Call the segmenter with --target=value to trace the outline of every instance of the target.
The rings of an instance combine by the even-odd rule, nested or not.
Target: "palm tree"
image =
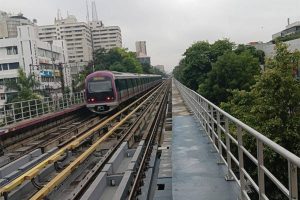
[[[21,69],[19,69],[18,72],[18,77],[17,81],[10,80],[5,84],[6,86],[6,90],[10,90],[16,93],[9,99],[8,98],[8,102],[15,102],[29,100],[35,99],[39,99],[41,97],[40,96],[35,90],[40,84],[39,82],[35,80],[34,76],[31,74],[28,76],[26,76],[26,73]]]

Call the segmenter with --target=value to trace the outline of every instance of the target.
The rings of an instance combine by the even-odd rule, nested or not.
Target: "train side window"
[[[127,79],[126,81],[127,81],[128,88],[132,88],[132,84],[131,79]]]
[[[133,87],[136,87],[136,84],[135,79],[131,79]]]
[[[126,81],[127,80],[123,79],[118,80],[120,81],[120,89],[123,90],[127,89],[127,86]]]
[[[116,79],[115,81],[116,87],[118,91],[121,91],[121,84],[119,79]]]

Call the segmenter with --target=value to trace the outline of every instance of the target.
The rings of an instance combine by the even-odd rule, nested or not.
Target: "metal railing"
[[[74,105],[83,103],[85,98],[84,92],[79,92],[81,93],[77,93],[61,96],[63,97],[51,98],[36,99],[25,101],[17,102],[0,105],[0,127],[27,119],[37,117],[49,113],[61,110],[70,107]]]
[[[300,166],[300,158],[242,122],[224,111],[194,91],[186,87],[176,80],[174,82],[181,94],[185,102],[192,111],[203,127],[218,154],[219,159],[218,163],[224,163],[227,167],[227,175],[224,177],[228,180],[235,180],[239,186],[241,199],[251,199],[248,193],[249,185],[251,185],[257,193],[260,200],[264,200],[268,199],[266,192],[266,176],[289,200],[294,200],[298,199],[298,188],[297,171]],[[279,154],[288,164],[287,170],[288,188],[272,173],[270,168],[268,169],[264,163],[265,159],[264,154],[266,150]],[[252,155],[249,150],[243,143],[245,136],[254,138],[255,142],[254,143],[256,150],[256,156]],[[254,163],[257,171],[256,180],[251,177],[251,172],[246,170],[247,166],[244,166],[244,160],[247,159]],[[235,165],[238,170],[234,170],[233,165]],[[235,145],[235,152],[233,149]]]

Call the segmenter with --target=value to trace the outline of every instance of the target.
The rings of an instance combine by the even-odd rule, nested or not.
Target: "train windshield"
[[[108,92],[111,92],[113,90],[112,87],[111,79],[106,77],[94,77],[93,79],[88,82],[88,91],[91,93]]]

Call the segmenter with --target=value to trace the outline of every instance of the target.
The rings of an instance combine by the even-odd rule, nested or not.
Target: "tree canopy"
[[[227,39],[219,40],[212,44],[210,44],[206,41],[200,41],[195,43],[185,51],[183,55],[184,57],[180,62],[178,66],[174,69],[173,73],[175,77],[188,87],[194,90],[197,90],[200,83],[201,83],[207,78],[207,73],[211,70],[212,66],[212,62],[217,60],[218,56],[223,55],[227,51],[231,51],[234,46],[234,44]]]
[[[38,81],[36,80],[35,79],[33,75],[26,76],[26,73],[20,68],[18,71],[18,76],[17,81],[13,80],[6,82],[6,90],[10,90],[14,92],[12,96],[8,99],[8,102],[15,102],[29,100],[33,99],[37,99],[40,97],[38,93],[35,89],[40,85]]]
[[[126,49],[120,48],[114,48],[107,51],[103,49],[100,49],[95,52],[95,70],[108,70],[124,72],[138,73],[142,73],[143,71],[142,65],[139,62],[136,58],[135,54],[134,52],[130,52]]]
[[[177,79],[188,87],[200,93],[214,103],[219,104],[223,101],[226,101],[231,94],[230,90],[241,89],[249,90],[251,85],[255,83],[254,76],[259,74],[260,70],[260,64],[264,64],[264,51],[256,50],[254,47],[246,45],[241,45],[235,46],[235,44],[226,39],[222,40],[218,40],[211,44],[206,41],[200,41],[195,43],[185,51],[183,59],[180,61],[179,65],[174,68],[173,73],[176,79]]]
[[[207,98],[214,103],[218,105],[222,102],[226,102],[228,97],[231,95],[231,90],[236,89],[249,90],[251,85],[253,85],[255,82],[254,76],[260,74],[260,68],[259,64],[258,59],[252,56],[249,51],[241,52],[239,55],[232,51],[228,51],[221,56],[219,56],[216,62],[212,64],[212,71],[208,72],[207,77],[199,86],[198,92]]]
[[[299,156],[300,156],[300,122],[300,84],[293,75],[293,68],[298,65],[300,58],[299,52],[289,52],[286,45],[282,43],[276,43],[276,55],[271,59],[266,62],[266,70],[262,72],[261,76],[257,76],[256,81],[250,91],[240,90],[233,91],[233,95],[227,103],[222,103],[222,106],[225,110],[241,120],[280,145]],[[266,151],[265,156],[265,164],[283,183],[287,184],[287,165],[281,165],[285,162],[280,155],[270,151]],[[277,189],[268,183],[267,188],[270,192],[269,199],[283,199],[283,197]],[[252,148],[252,152],[256,152],[255,143],[255,138],[245,137],[245,144]]]
[[[96,51],[94,56],[95,58],[94,66],[95,64],[95,71],[100,70],[106,70],[123,72],[138,73],[159,74],[163,76],[167,76],[159,70],[154,68],[149,64],[142,64],[138,61],[134,52],[131,52],[126,49],[122,48],[115,48],[108,50],[101,48]],[[73,91],[79,91],[83,89],[85,77],[89,74],[93,72],[93,68],[91,67],[94,63],[89,63],[88,67],[84,70],[78,74],[73,83]]]

